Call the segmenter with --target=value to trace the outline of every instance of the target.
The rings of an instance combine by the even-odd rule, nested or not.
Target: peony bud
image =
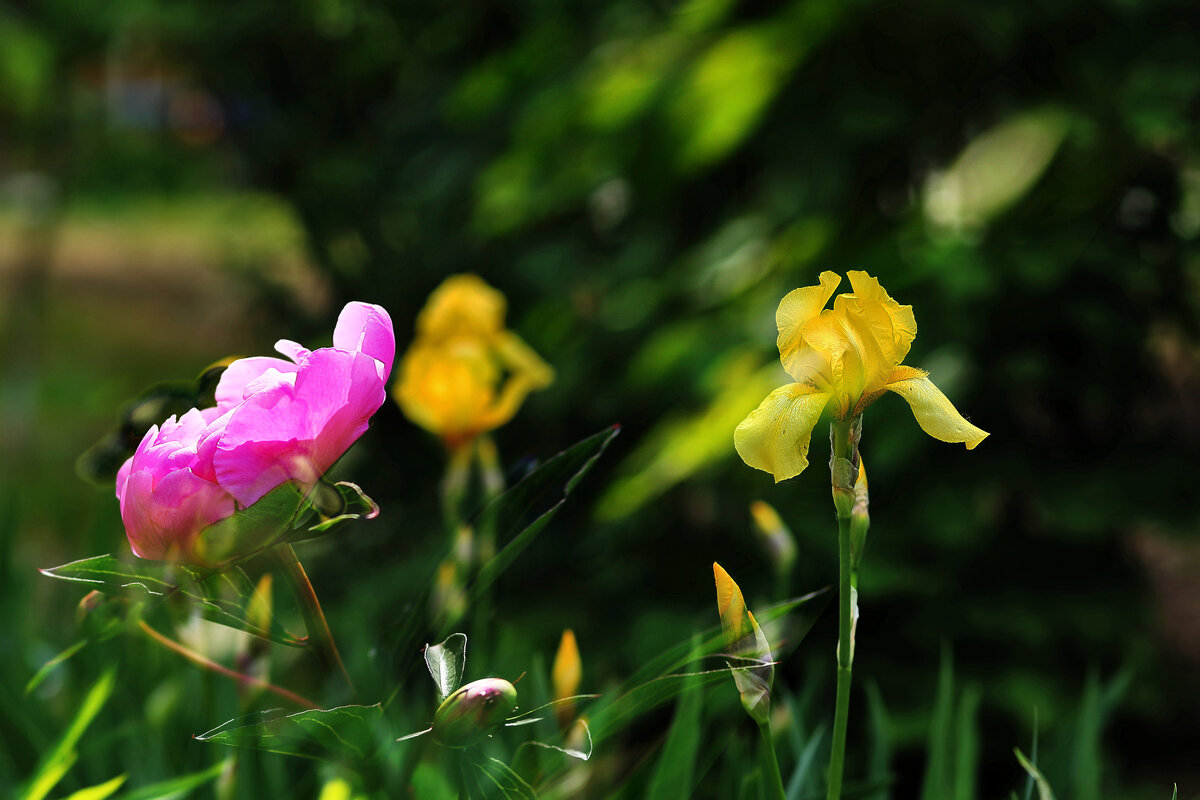
[[[487,678],[464,685],[446,697],[437,710],[431,728],[434,741],[444,746],[455,748],[465,748],[480,742],[505,721],[508,715],[516,706],[517,696],[515,687],[508,681],[497,678]]]

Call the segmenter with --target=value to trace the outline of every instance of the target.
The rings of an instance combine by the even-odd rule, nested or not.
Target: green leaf
[[[570,494],[619,432],[619,426],[613,426],[586,439],[553,457],[512,488],[500,495],[483,510],[475,523],[476,528],[495,530],[497,541],[507,543],[480,571],[471,589],[473,599],[478,598],[516,559],[533,541],[562,505]]]
[[[592,736],[599,742],[613,734],[635,717],[648,712],[676,696],[685,687],[685,680],[697,671],[678,672],[695,660],[695,643],[690,639],[670,648],[661,654],[645,662],[616,692],[606,694],[603,702],[588,712]],[[718,624],[700,633],[700,653],[713,658],[712,663],[722,665],[712,669],[698,671],[700,684],[706,687],[719,680],[728,680],[731,669],[724,664],[726,658],[718,657],[724,646],[723,629]],[[816,598],[821,597],[828,603],[829,595],[824,589],[764,609],[758,617],[762,626],[782,618],[790,612]],[[789,637],[793,644],[799,641],[811,625],[811,621],[806,620],[803,629],[794,631]]]
[[[1036,707],[1034,709],[1034,724],[1031,748],[1031,759],[1033,763],[1037,763],[1038,757],[1039,734],[1038,727],[1038,715]],[[1027,780],[1023,800],[1032,800],[1032,794],[1035,787],[1035,782],[1031,774]]]
[[[425,650],[425,662],[430,674],[438,688],[439,699],[443,700],[458,688],[465,672],[467,637],[461,633],[454,633],[441,643],[436,645],[428,645]]]
[[[201,771],[172,778],[122,794],[115,800],[182,800],[195,789],[220,777],[231,762],[221,761]]]
[[[314,489],[309,498],[321,521],[304,529],[295,531],[287,536],[287,540],[293,543],[321,537],[342,522],[359,519],[373,519],[378,516],[380,508],[357,484],[346,481],[340,481],[331,485],[321,482]]]
[[[273,489],[252,505],[210,525],[201,532],[195,545],[196,555],[206,564],[220,564],[247,556],[279,541],[308,507],[308,502],[294,484],[287,482]]]
[[[954,738],[953,724],[954,686],[953,659],[948,645],[943,645],[937,685],[937,694],[930,722],[927,765],[920,800],[942,800],[953,796]]]
[[[126,773],[115,777],[103,783],[77,791],[69,796],[66,800],[104,800],[109,797],[117,791],[127,778]]]
[[[309,710],[291,714],[281,714],[277,711],[260,712],[231,720],[205,733],[195,736],[196,740],[322,760],[345,756],[360,761],[372,759],[383,744],[394,738],[386,733],[381,704],[369,706],[351,705],[328,709]]]
[[[305,640],[288,633],[274,617],[268,630],[253,623],[248,616],[248,608],[254,595],[254,585],[240,568],[228,567],[221,570],[143,560],[129,562],[110,555],[102,555],[39,571],[50,577],[90,584],[92,588],[118,596],[136,594],[159,600],[178,594],[197,602],[206,619],[245,631],[261,638],[292,646],[304,646]]]
[[[891,743],[892,739],[891,726],[881,693],[876,682],[868,679],[865,687],[867,698],[869,725],[868,769],[867,774],[869,779],[892,781],[889,771],[891,756]],[[867,800],[889,800],[889,786],[885,786],[878,792],[870,796]]]
[[[966,687],[961,695],[957,712],[957,727],[955,761],[955,800],[975,800],[978,796],[976,792],[976,775],[978,770],[979,752],[978,710],[982,699],[982,692],[977,685],[971,684]]]
[[[693,675],[684,679],[676,706],[675,716],[652,777],[647,795],[650,800],[668,800],[672,798],[686,798],[691,797],[702,728],[700,715],[702,706],[701,683],[697,676]],[[701,640],[699,636],[693,638],[696,656],[700,655]]]
[[[17,796],[22,800],[42,800],[57,784],[78,758],[74,748],[83,734],[112,694],[115,682],[115,667],[110,666],[88,692],[68,728],[53,747],[42,759],[24,791]]]
[[[1035,783],[1038,790],[1039,800],[1054,800],[1054,795],[1048,782],[1039,770],[1025,756],[1019,748],[1014,748],[1014,752],[1018,761]]]
[[[70,658],[88,644],[88,640],[84,639],[77,642],[68,647],[41,666],[31,679],[27,682],[24,692],[27,695],[34,691],[57,666]]]

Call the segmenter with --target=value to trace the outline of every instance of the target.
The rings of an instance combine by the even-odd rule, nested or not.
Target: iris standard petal
[[[736,428],[734,436],[735,446],[739,454],[748,465],[771,473],[777,482],[793,477],[803,471],[808,464],[807,455],[812,431],[830,399],[830,395],[805,384],[793,383],[775,390]]]
[[[776,318],[778,333],[777,344],[783,366],[794,379],[802,380],[793,367],[798,367],[795,362],[804,342],[804,329],[809,322],[820,315],[825,305],[833,295],[841,281],[841,277],[832,271],[823,271],[820,276],[818,285],[798,288],[786,295],[780,303],[776,313]]]
[[[917,333],[915,318],[911,305],[902,305],[892,299],[876,278],[863,271],[853,270],[848,273],[853,290],[853,295],[860,304],[876,304],[890,317],[892,347],[884,350],[890,349],[894,364],[900,364],[906,356]]]
[[[885,388],[900,395],[908,402],[919,425],[926,433],[942,441],[952,443],[964,443],[968,449],[973,449],[989,435],[963,418],[946,397],[928,378],[924,371],[902,365],[895,370]]]
[[[435,340],[442,340],[455,336],[466,335],[490,338],[503,330],[506,305],[504,295],[473,274],[451,275],[433,291],[417,319],[417,329],[420,336]]]

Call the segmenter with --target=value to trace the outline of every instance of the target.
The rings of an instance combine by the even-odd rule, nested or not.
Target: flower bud
[[[797,550],[793,534],[773,507],[761,500],[756,500],[749,506],[754,523],[755,530],[764,546],[777,573],[786,576],[790,571],[795,561]]]
[[[480,742],[505,721],[508,715],[515,707],[517,699],[516,689],[510,682],[497,678],[487,678],[464,685],[446,697],[437,710],[431,728],[434,741],[441,745],[454,748],[465,748]]]
[[[851,559],[852,569],[857,569],[863,553],[870,524],[868,483],[865,465],[860,459],[858,478],[854,487],[854,501],[850,516]]]

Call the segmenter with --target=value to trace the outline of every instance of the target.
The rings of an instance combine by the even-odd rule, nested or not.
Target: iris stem
[[[152,640],[200,667],[232,679],[241,684],[271,692],[293,703],[311,709],[316,709],[320,707],[310,700],[291,691],[254,677],[228,668],[188,648],[182,644],[164,635],[153,628],[143,620],[139,620],[138,624],[141,630]]]
[[[760,750],[765,783],[767,784],[767,793],[771,800],[786,800],[786,795],[783,786],[782,779],[775,752],[769,720],[760,724],[759,728],[762,740]]]
[[[328,666],[335,666],[353,692],[354,685],[345,667],[315,591],[302,564],[290,543],[285,543],[275,548],[274,552],[290,578],[299,599],[310,641],[314,642],[318,656]]]
[[[835,505],[837,510],[839,565],[838,617],[839,625],[835,713],[829,769],[827,800],[840,800],[844,768],[845,746],[848,721],[853,654],[851,589],[852,573],[850,529],[854,490],[853,474],[841,468],[840,460],[854,463],[852,421],[836,421],[830,424],[833,449],[831,467]]]

